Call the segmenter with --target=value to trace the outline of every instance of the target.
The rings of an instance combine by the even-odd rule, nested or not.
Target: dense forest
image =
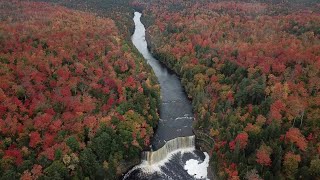
[[[68,8],[83,11],[92,13],[98,16],[105,17],[113,19],[118,28],[119,32],[128,40],[129,40],[133,32],[134,28],[134,24],[132,20],[134,10],[130,4],[131,0],[33,0],[33,1],[53,3],[54,4],[67,7]]]
[[[211,155],[210,164],[218,179],[307,179],[320,179],[320,3],[316,0],[238,0],[234,1],[214,0],[27,0],[0,0],[0,179],[116,179],[131,166],[139,162],[140,151],[148,148],[159,118],[158,107],[160,100],[159,85],[151,69],[130,42],[130,37],[133,31],[133,8],[143,12],[143,21],[147,28],[147,40],[154,55],[178,74],[192,102],[195,115],[194,129],[199,145]]]
[[[115,179],[135,163],[139,162],[140,151],[149,145],[153,130],[158,121],[159,87],[156,79],[150,68],[127,40],[128,28],[122,34],[114,20],[93,13],[78,11],[78,7],[71,9],[55,4],[51,4],[43,2],[0,0],[0,179],[20,179],[24,180],[43,179]],[[115,10],[113,15],[130,13]],[[126,23],[126,17],[118,16],[124,21],[118,21]]]
[[[143,9],[144,22],[147,26],[147,38],[151,49],[158,59],[179,74],[189,96],[192,100],[196,118],[194,126],[196,132],[209,135],[204,137],[202,147],[209,151],[211,156],[211,165],[219,179],[320,179],[320,173],[320,62],[320,4],[315,1],[256,1],[252,3],[248,1],[227,1],[139,0],[132,3],[136,8]]]

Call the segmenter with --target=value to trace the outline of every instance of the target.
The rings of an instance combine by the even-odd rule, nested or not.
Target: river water
[[[180,146],[174,142],[179,137],[186,137],[190,139],[190,143],[194,142],[194,138],[192,130],[192,123],[194,119],[192,109],[191,103],[186,94],[177,75],[170,71],[165,66],[152,56],[147,47],[147,43],[145,37],[145,26],[140,22],[141,13],[135,12],[133,20],[135,24],[135,31],[132,37],[132,42],[148,63],[152,68],[160,84],[161,90],[160,120],[151,143],[152,145],[152,151],[156,151],[165,145],[169,146],[168,141],[176,146]],[[154,180],[159,179],[185,180],[200,179],[206,179],[207,169],[209,159],[208,154],[195,149],[194,144],[186,148],[178,148],[171,152],[171,150],[166,150],[169,152],[161,162],[153,163],[152,164],[144,162],[135,167],[124,176],[124,179],[137,179],[141,180],[146,179],[150,179]]]

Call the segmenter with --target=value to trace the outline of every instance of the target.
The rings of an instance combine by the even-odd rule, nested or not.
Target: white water
[[[179,153],[183,154],[186,153],[190,153],[194,154],[195,148],[195,136],[189,136],[187,137],[178,137],[169,141],[161,148],[156,151],[146,151],[142,153],[142,161],[140,165],[135,166],[132,170],[128,172],[124,179],[128,178],[127,176],[132,172],[137,169],[142,170],[144,175],[156,173],[161,174],[168,179],[173,179],[165,175],[162,171],[161,167],[164,167],[175,155]],[[199,161],[199,159],[188,159],[184,165],[184,168],[188,173],[190,175],[195,179],[204,179],[209,180],[207,177],[207,169],[209,165],[209,157],[208,153],[204,152],[205,158],[203,162]]]
[[[170,161],[173,156],[178,153],[191,153],[196,149],[193,147],[189,147],[191,148],[186,148],[175,150],[171,152],[170,152],[162,159],[156,162],[152,163],[146,160],[143,160],[140,165],[136,166],[135,169],[139,168],[143,170],[144,173],[148,174],[156,172],[160,172],[161,174],[161,167],[166,165],[166,163]]]
[[[204,152],[205,156],[206,156],[204,161],[202,163],[198,163],[200,162],[194,159],[191,159],[187,161],[184,167],[184,169],[188,171],[188,173],[198,179],[204,179],[202,178],[208,179],[207,176],[207,169],[209,165],[209,157],[208,153]]]
[[[167,141],[165,145],[156,151],[147,151],[142,153],[142,161],[146,161],[149,165],[152,165],[157,163],[167,158],[169,154],[178,150],[181,149],[193,148],[194,150],[195,144],[195,136],[189,136],[187,137],[178,137],[169,141]]]

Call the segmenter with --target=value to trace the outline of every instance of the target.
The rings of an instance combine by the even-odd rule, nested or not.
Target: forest
[[[193,106],[196,116],[194,127],[196,132],[208,135],[204,137],[202,145],[211,155],[210,165],[219,179],[320,179],[320,173],[320,61],[320,4],[316,1],[228,1],[140,0],[135,0],[132,4],[135,8],[143,9],[144,23],[147,27],[147,39],[151,50],[156,57],[179,75],[188,95],[192,100]]]
[[[105,17],[113,19],[118,28],[118,30],[128,41],[133,33],[134,28],[134,24],[132,18],[134,11],[133,7],[130,5],[131,0],[32,0],[34,1],[51,3],[57,5],[63,6],[68,8],[82,11],[89,12],[98,16]]]
[[[115,22],[115,17],[101,16],[97,13],[78,11],[82,8],[64,7],[68,4],[54,4],[43,2],[0,0],[0,179],[19,179],[23,180],[46,179],[116,179],[130,167],[138,162],[141,150],[149,146],[151,137],[158,121],[159,87],[156,79],[151,69],[128,41],[129,28],[122,33],[119,29],[119,22],[130,27],[126,22],[126,16],[121,16],[129,12],[114,9],[114,14],[120,14],[121,21]]]
[[[149,47],[154,56],[180,76],[183,85],[192,103],[195,116],[194,131],[200,140],[199,146],[210,154],[210,165],[218,179],[239,180],[301,179],[308,180],[320,179],[320,3],[316,0],[238,0],[232,1],[218,0],[34,0],[0,0],[0,179],[8,180],[17,179],[25,180],[44,179],[117,179],[131,167],[139,162],[140,152],[148,148],[159,119],[160,87],[152,70],[129,40],[134,28],[132,20],[134,9],[141,11]]]

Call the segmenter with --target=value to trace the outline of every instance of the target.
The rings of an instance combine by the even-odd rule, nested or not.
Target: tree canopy
[[[192,99],[196,118],[194,127],[196,131],[211,135],[205,141],[215,140],[213,146],[209,144],[206,148],[212,155],[211,164],[220,179],[244,179],[249,177],[259,179],[310,179],[319,178],[319,174],[315,173],[320,151],[320,138],[319,133],[320,123],[320,71],[320,20],[319,3],[315,1],[220,1],[144,0],[136,0],[132,4],[143,9],[144,21],[148,28],[146,37],[154,54],[169,67],[179,74],[188,94]]]
[[[65,7],[41,2],[0,0],[0,7],[0,145],[0,179],[86,179],[115,179],[130,165],[126,163],[138,160],[140,151],[149,146],[151,136],[158,120],[159,89],[155,77],[150,68],[143,59],[126,39],[126,35],[119,31],[114,20],[87,12],[72,10]]]

